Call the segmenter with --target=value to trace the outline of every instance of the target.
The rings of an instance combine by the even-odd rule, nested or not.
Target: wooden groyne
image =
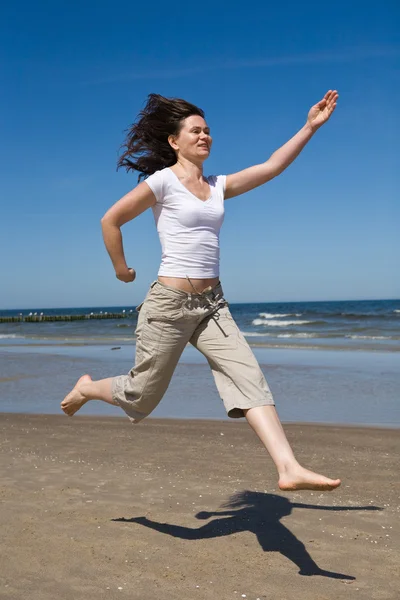
[[[128,312],[114,313],[107,312],[84,314],[60,315],[47,315],[42,313],[38,314],[7,316],[0,316],[0,323],[8,323],[27,322],[31,323],[42,322],[53,322],[78,321],[94,319],[94,320],[105,319],[118,319],[131,318],[136,313],[132,310]]]

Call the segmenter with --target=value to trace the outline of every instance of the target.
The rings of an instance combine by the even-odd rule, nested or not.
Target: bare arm
[[[102,230],[104,242],[115,270],[117,278],[125,282],[129,282],[134,280],[136,276],[134,269],[128,267],[126,261],[124,253],[121,229],[122,225],[133,219],[152,206],[156,203],[156,198],[148,185],[143,181],[133,190],[124,196],[110,208],[101,220]]]
[[[311,108],[309,112],[306,124],[285,144],[271,155],[267,161],[227,176],[226,181],[225,199],[240,195],[253,189],[263,184],[272,179],[281,173],[294,161],[317,130],[320,127],[329,119],[335,108],[338,97],[338,92],[330,90],[325,95],[323,99]]]

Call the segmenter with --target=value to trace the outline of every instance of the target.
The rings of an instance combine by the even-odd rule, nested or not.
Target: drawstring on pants
[[[186,277],[194,291],[196,295],[205,298],[208,304],[208,308],[212,310],[209,315],[210,316],[217,312],[221,306],[226,305],[226,301],[224,298],[220,298],[217,300],[210,298],[209,294],[213,288],[209,285],[203,292],[199,292],[194,285],[190,278],[186,274]],[[191,305],[192,302],[192,295],[190,292],[188,295],[188,300]]]

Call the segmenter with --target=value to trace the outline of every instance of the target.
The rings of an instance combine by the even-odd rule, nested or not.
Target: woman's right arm
[[[142,182],[130,192],[124,196],[110,208],[101,220],[102,230],[104,242],[114,267],[117,278],[125,282],[130,282],[134,280],[136,275],[134,269],[128,267],[125,258],[122,239],[121,228],[124,224],[133,219],[156,203],[156,198],[146,182]]]

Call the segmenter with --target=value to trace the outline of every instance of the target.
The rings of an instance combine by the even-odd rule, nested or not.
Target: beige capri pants
[[[199,294],[185,292],[154,281],[144,301],[138,308],[138,316],[135,364],[128,375],[118,376],[112,379],[112,398],[127,414],[135,424],[150,414],[160,402],[167,389],[180,357],[187,343],[191,343],[205,356],[211,368],[217,388],[229,417],[238,418],[245,416],[243,410],[258,406],[274,405],[273,397],[256,358],[232,317],[220,283],[212,289]]]

